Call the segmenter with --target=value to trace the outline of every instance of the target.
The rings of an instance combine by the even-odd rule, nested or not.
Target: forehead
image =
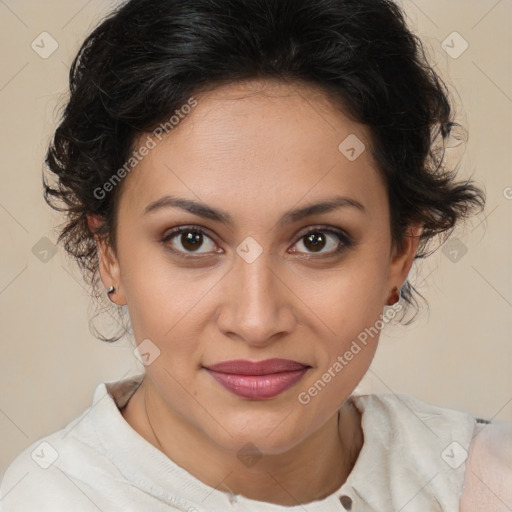
[[[169,190],[197,199],[220,198],[235,203],[241,199],[256,196],[267,199],[268,205],[285,200],[294,203],[306,195],[330,191],[334,188],[358,193],[359,189],[383,186],[369,149],[371,142],[366,127],[348,118],[330,98],[318,88],[298,83],[289,84],[262,80],[228,85],[194,96],[197,103],[179,123],[159,140],[155,139],[156,145],[137,165],[128,177],[124,201],[139,211],[150,202]],[[359,151],[365,148],[355,161],[346,157],[347,141]],[[146,140],[147,134],[134,143],[135,149]]]

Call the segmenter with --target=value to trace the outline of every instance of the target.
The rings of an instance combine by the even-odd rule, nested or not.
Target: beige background
[[[1,69],[0,73],[1,149],[0,227],[1,231],[0,272],[0,311],[1,347],[0,370],[0,477],[16,454],[40,437],[59,429],[89,406],[95,386],[102,380],[115,380],[142,370],[127,339],[110,346],[95,340],[88,331],[89,297],[77,269],[60,248],[45,264],[36,253],[43,236],[55,241],[53,226],[58,220],[42,199],[41,174],[43,156],[67,88],[67,75],[70,62],[83,38],[113,4],[97,0],[0,0]],[[412,27],[422,38],[439,70],[452,85],[461,121],[469,127],[469,137],[460,172],[484,184],[488,195],[487,212],[453,235],[460,239],[450,257],[460,258],[456,263],[440,250],[410,275],[430,303],[430,313],[425,310],[411,327],[395,326],[382,335],[377,357],[358,390],[405,392],[437,405],[466,410],[483,417],[512,421],[512,174],[511,170],[512,124],[512,39],[511,35],[512,3],[508,0],[403,0]],[[44,60],[31,47],[31,42],[45,30],[58,42],[58,49]],[[442,48],[440,43],[456,30],[470,46],[457,58],[450,57]],[[454,40],[452,52],[462,47]]]

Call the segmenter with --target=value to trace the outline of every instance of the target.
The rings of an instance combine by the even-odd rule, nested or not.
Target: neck
[[[256,453],[242,458],[239,453],[228,452],[211,441],[194,428],[182,423],[181,419],[162,413],[165,409],[156,392],[145,379],[122,412],[127,422],[141,435],[178,465],[206,484],[228,493],[239,494],[249,499],[269,502],[284,506],[292,506],[322,499],[336,491],[345,481],[352,469],[362,444],[359,413],[349,400],[318,430],[288,451],[277,454],[266,454]]]

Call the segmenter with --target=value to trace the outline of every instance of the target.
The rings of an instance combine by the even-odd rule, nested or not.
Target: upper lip
[[[265,375],[277,373],[304,369],[310,366],[293,360],[279,359],[276,358],[253,362],[246,360],[234,360],[222,362],[204,367],[210,370],[223,373],[242,375]]]

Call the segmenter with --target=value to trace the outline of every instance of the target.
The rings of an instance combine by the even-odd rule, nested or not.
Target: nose
[[[284,276],[279,274],[279,268],[273,268],[272,262],[264,251],[255,261],[248,263],[238,256],[231,271],[228,275],[222,291],[222,307],[217,320],[219,328],[223,334],[232,338],[236,338],[252,346],[266,346],[292,331],[296,322],[293,307],[293,293],[289,284],[285,282]]]

